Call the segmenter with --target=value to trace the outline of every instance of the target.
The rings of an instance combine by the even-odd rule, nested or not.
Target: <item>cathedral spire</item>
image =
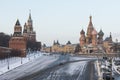
[[[90,18],[87,30],[87,36],[91,37],[92,33],[92,32],[94,29],[92,22],[92,16],[88,17]]]
[[[90,14],[89,20],[90,18],[88,27],[93,28],[92,20],[92,16]]]
[[[90,19],[90,22],[92,22],[92,16],[90,14],[90,18],[89,16]]]
[[[29,10],[29,20],[31,20],[31,10]]]

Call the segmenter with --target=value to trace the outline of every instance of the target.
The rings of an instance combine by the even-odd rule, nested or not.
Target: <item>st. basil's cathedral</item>
[[[98,46],[104,47],[102,46],[104,46],[104,40],[103,39],[104,33],[101,28],[99,32],[98,33],[93,25],[92,20],[92,16],[90,16],[89,19],[90,19],[89,22],[87,29],[87,33],[84,33],[86,32],[82,29],[80,32],[80,36],[79,40],[80,42],[81,52],[86,53],[90,53],[99,51],[98,50]],[[110,33],[109,42],[111,40],[112,42],[112,38]]]

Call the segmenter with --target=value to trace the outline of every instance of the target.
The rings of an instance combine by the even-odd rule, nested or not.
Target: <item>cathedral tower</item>
[[[88,44],[92,43],[92,32],[94,29],[92,22],[92,16],[88,17],[90,18],[89,24],[87,29],[87,33],[86,42]]]
[[[80,42],[80,46],[84,46],[86,42],[85,33],[83,29],[82,29],[80,33],[80,35],[81,35],[79,40]]]
[[[103,42],[103,38],[104,34],[102,30],[103,29],[101,29],[98,34],[98,44],[102,44]]]

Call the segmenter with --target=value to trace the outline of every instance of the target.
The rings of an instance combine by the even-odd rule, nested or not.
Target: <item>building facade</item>
[[[75,53],[76,48],[77,44],[71,44],[71,42],[69,40],[65,45],[61,45],[58,40],[56,41],[54,41],[52,46],[51,47],[43,46],[42,50],[43,52],[47,52],[60,53]]]

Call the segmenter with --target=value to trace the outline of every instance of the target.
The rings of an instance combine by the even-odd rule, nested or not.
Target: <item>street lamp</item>
[[[35,57],[35,50],[34,53],[33,52],[34,55],[34,59]]]
[[[30,62],[30,47],[28,50],[28,59]]]
[[[8,63],[7,68],[9,71],[9,52],[5,52],[7,53],[7,65]]]
[[[22,55],[21,57],[21,65],[22,63]]]

